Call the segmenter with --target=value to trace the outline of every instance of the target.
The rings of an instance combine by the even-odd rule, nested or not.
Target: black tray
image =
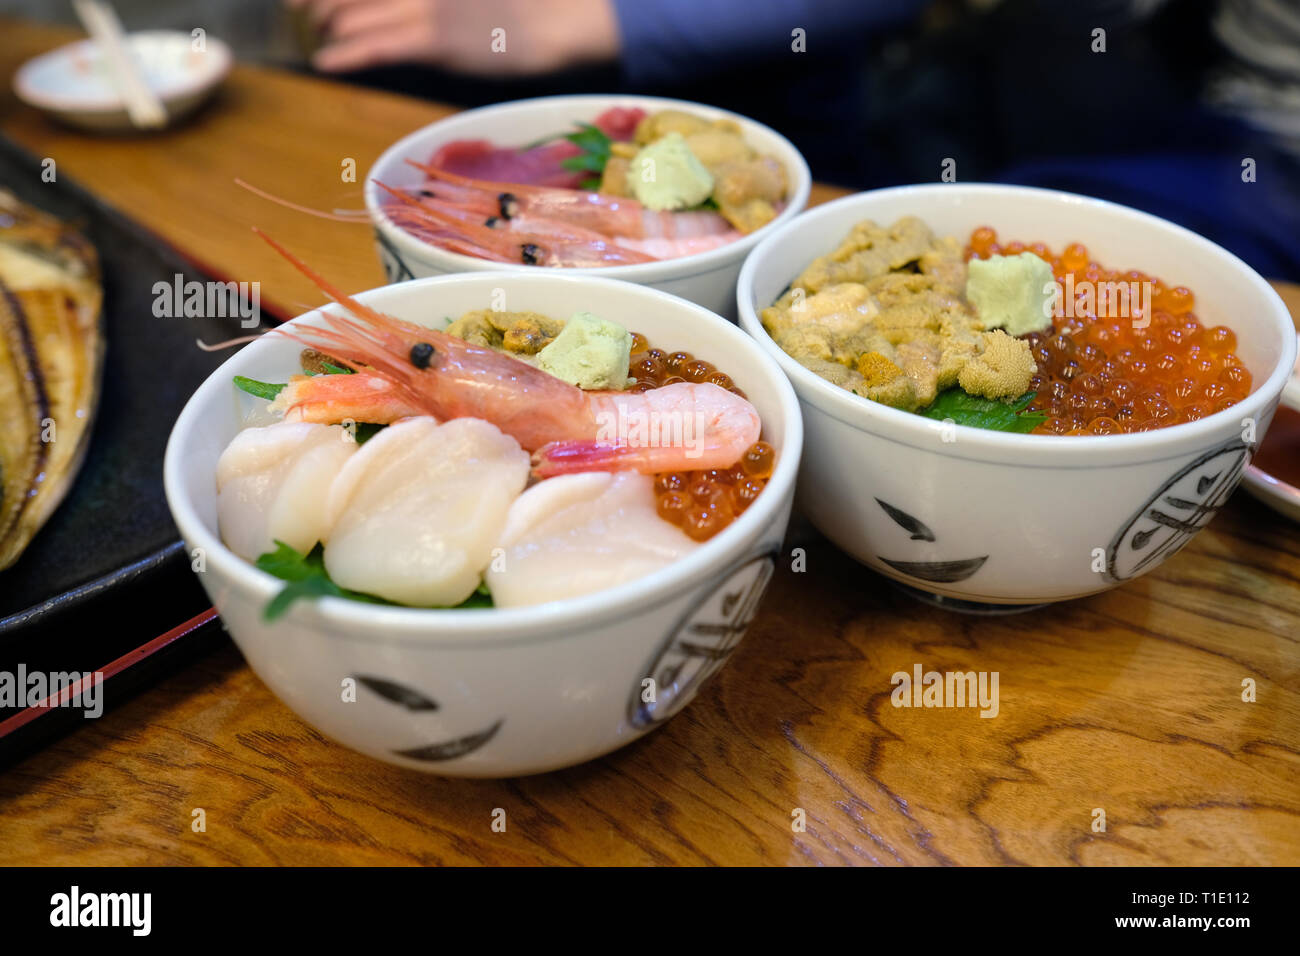
[[[162,241],[59,174],[56,183],[42,182],[42,162],[0,135],[0,183],[27,202],[78,225],[98,249],[103,274],[106,357],[101,396],[86,457],[72,490],[13,567],[0,572],[0,670],[15,674],[20,663],[30,672],[107,670],[102,693],[107,707],[186,657],[185,651],[211,648],[223,638],[197,581],[165,502],[162,481],[163,454],[172,425],[192,392],[230,353],[201,351],[195,341],[216,342],[257,330],[241,328],[239,318],[154,317],[154,283],[208,279]],[[22,708],[0,707],[0,764],[83,720],[80,710],[40,707],[23,714]]]

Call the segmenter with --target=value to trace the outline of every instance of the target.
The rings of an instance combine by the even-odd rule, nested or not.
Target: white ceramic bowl
[[[122,131],[135,129],[95,42],[88,39],[71,43],[25,62],[14,76],[14,89],[19,98],[71,125],[98,131]],[[228,45],[213,36],[203,37],[203,50],[195,50],[195,39],[188,33],[158,30],[128,33],[126,46],[141,66],[146,84],[163,102],[170,124],[197,108],[220,85],[234,61]]]
[[[762,153],[774,156],[786,169],[790,187],[787,206],[772,223],[728,245],[704,253],[658,262],[580,270],[583,274],[620,279],[656,288],[685,298],[727,318],[735,318],[735,283],[744,259],[757,243],[806,207],[812,180],[804,158],[788,140],[768,127],[728,111],[684,101],[653,97],[613,95],[554,96],[513,102],[463,112],[434,123],[403,138],[385,152],[366,175],[365,202],[376,229],[377,249],[390,281],[450,273],[514,270],[520,268],[550,269],[493,262],[440,249],[418,239],[391,223],[382,206],[389,195],[375,185],[375,179],[396,188],[420,185],[426,176],[405,162],[410,159],[426,163],[441,145],[460,139],[487,139],[498,145],[520,145],[573,129],[576,122],[589,122],[610,107],[639,107],[648,111],[676,108],[710,119],[731,119],[740,125],[746,141]]]
[[[847,552],[886,576],[950,606],[986,610],[1063,600],[1105,590],[1155,567],[1209,521],[1239,482],[1255,443],[1263,437],[1296,356],[1296,337],[1285,306],[1265,281],[1236,257],[1196,234],[1147,214],[1103,201],[1052,191],[1000,185],[935,184],[892,188],[850,196],[811,210],[764,240],[746,262],[737,287],[742,326],[781,364],[795,386],[804,411],[806,438],[799,502],[818,529]],[[937,233],[965,238],[976,225],[992,225],[1000,236],[1061,246],[1082,241],[1097,260],[1189,286],[1196,295],[1195,312],[1205,325],[1227,324],[1238,334],[1238,353],[1254,375],[1254,390],[1241,404],[1197,422],[1145,433],[1090,438],[1007,434],[940,423],[863,399],[824,380],[785,354],[764,331],[759,315],[813,259],[832,250],[856,222],[868,218],[886,224],[908,214],[919,216]]]
[[[503,293],[509,307],[565,317],[582,308],[624,324],[666,347],[687,349],[728,371],[758,409],[779,460],[766,490],[734,523],[683,560],[651,576],[581,598],[511,609],[427,610],[370,605],[338,599],[298,603],[281,619],[268,625],[261,612],[283,584],[225,549],[217,533],[214,474],[218,456],[240,427],[249,399],[231,387],[232,375],[279,382],[296,369],[300,344],[271,334],[247,346],[216,370],[187,403],[171,434],[165,458],[165,490],[172,513],[187,545],[205,556],[200,579],[253,670],[293,710],[330,737],[378,759],[444,775],[494,777],[533,773],[575,764],[625,745],[677,713],[724,662],[743,635],[770,578],[789,516],[802,439],[801,418],[794,392],[776,364],[739,329],[689,302],[626,283],[554,273],[518,272],[420,279],[366,292],[357,297],[366,304],[409,321],[443,325],[446,317],[486,306]],[[437,709],[412,709],[376,690],[387,681],[435,703]],[[355,702],[343,700],[343,681],[361,677]],[[644,679],[658,681],[655,703],[642,701]],[[320,321],[315,311],[293,320],[302,325]]]

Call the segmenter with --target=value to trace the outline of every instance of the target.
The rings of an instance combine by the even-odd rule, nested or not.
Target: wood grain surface
[[[1007,618],[964,618],[918,604],[851,560],[798,519],[786,543],[806,550],[806,571],[783,562],[757,619],[731,662],[688,708],[663,728],[609,757],[559,773],[506,781],[448,781],[384,765],[332,744],[278,703],[229,645],[0,775],[0,863],[59,864],[1300,864],[1300,528],[1238,493],[1207,530],[1157,571],[1103,595]],[[105,139],[66,131],[6,99],[0,128],[219,273],[264,282],[264,297],[291,311],[321,298],[247,236],[254,221],[295,245],[350,289],[383,282],[365,227],[307,220],[236,190],[234,175],[311,206],[360,206],[359,186],[338,182],[340,158],[352,156],[361,171],[396,137],[447,112],[438,106],[267,70],[238,67],[218,103],[181,129],[155,138]],[[971,709],[902,709],[891,706],[892,673],[927,669],[998,671],[1000,714],[987,720]],[[0,74],[65,38],[61,31],[6,24]],[[1242,680],[1257,682],[1257,702],[1242,702]],[[190,830],[195,807],[206,811],[206,833]],[[506,833],[490,828],[496,807],[507,811]],[[1105,833],[1092,830],[1097,808],[1107,815]],[[806,832],[791,828],[798,809],[806,813]]]

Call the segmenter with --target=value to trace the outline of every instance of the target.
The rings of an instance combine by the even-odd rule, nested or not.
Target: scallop
[[[327,536],[329,526],[328,501],[332,484],[358,447],[352,435],[343,426],[300,423],[277,423],[269,426],[248,428],[238,433],[221,455],[216,468],[218,524],[222,539],[232,551],[251,562],[274,548],[277,539],[306,554]]]
[[[455,606],[475,592],[506,522],[507,514],[528,480],[530,460],[517,441],[486,421],[462,417],[442,424],[426,416],[396,422],[370,439],[345,465],[332,487],[327,511],[331,526],[324,553],[325,568],[338,585],[413,606]]]
[[[514,502],[498,542],[499,551],[485,575],[497,607],[529,605],[579,596],[645,577],[690,554],[698,545],[677,527],[658,517],[652,476],[632,472],[574,474],[547,479],[526,491]]]

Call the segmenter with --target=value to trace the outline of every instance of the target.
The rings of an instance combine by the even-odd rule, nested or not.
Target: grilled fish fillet
[[[84,457],[99,393],[103,360],[102,295],[97,254],[87,240],[67,224],[17,200],[13,195],[0,188],[0,572],[12,565],[68,492]]]

